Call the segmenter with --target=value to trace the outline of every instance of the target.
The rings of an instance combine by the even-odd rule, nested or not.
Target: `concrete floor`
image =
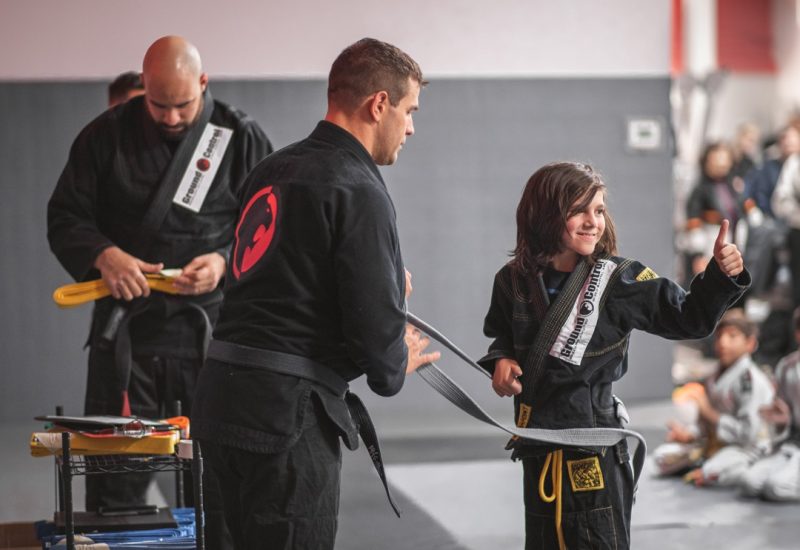
[[[524,530],[520,465],[511,462],[503,448],[507,438],[467,419],[450,418],[445,421],[457,426],[448,437],[430,427],[444,421],[440,418],[430,421],[422,436],[413,437],[406,433],[396,434],[390,426],[383,443],[390,482],[406,513],[399,521],[393,515],[366,454],[361,450],[345,455],[340,526],[336,547],[353,550],[390,549],[394,550],[433,549],[493,550],[523,548]],[[800,549],[800,505],[782,505],[746,499],[729,490],[695,488],[675,479],[662,479],[653,476],[648,463],[642,476],[632,519],[632,548],[653,550],[704,549],[748,550],[757,549]],[[669,401],[628,407],[635,429],[643,433],[652,449],[662,441],[666,432],[664,426],[672,411]],[[470,425],[476,434],[466,434]]]
[[[452,414],[440,415],[415,430],[401,420],[378,427],[393,492],[403,511],[402,519],[395,518],[365,450],[344,453],[340,525],[336,548],[351,550],[488,550],[522,548],[524,539],[520,465],[511,462],[503,448],[506,437],[478,424],[455,409]],[[778,505],[741,498],[731,491],[693,488],[673,479],[654,478],[647,469],[642,478],[632,521],[632,548],[654,549],[724,548],[728,550],[773,549],[800,548],[800,505]],[[0,439],[6,443],[0,452],[0,513],[0,522],[35,520],[50,517],[54,506],[54,473],[51,459],[29,457],[26,442],[38,423],[0,424]],[[629,407],[635,428],[644,433],[652,449],[662,440],[670,408],[668,402]],[[82,503],[82,481],[75,482],[76,499]],[[158,490],[154,490],[152,498],[159,502]]]

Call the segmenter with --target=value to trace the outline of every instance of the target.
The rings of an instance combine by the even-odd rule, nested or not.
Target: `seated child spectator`
[[[757,326],[739,309],[728,310],[721,319],[714,333],[714,345],[719,364],[717,372],[703,383],[702,389],[696,386],[676,395],[677,401],[694,402],[697,414],[696,427],[675,422],[671,423],[667,439],[670,443],[664,444],[655,450],[654,456],[659,472],[664,475],[681,473],[693,466],[700,465],[688,473],[685,479],[700,485],[734,486],[738,484],[751,464],[768,453],[770,446],[769,426],[758,411],[772,402],[774,395],[773,386],[766,374],[752,361],[750,355],[757,348]]]
[[[743,493],[752,496],[761,496],[767,500],[784,501],[800,501],[800,351],[795,351],[781,360],[776,367],[777,396],[770,406],[762,408],[761,413],[763,418],[772,425],[777,433],[775,442],[779,447],[776,453],[758,461],[749,468],[745,474],[742,483]],[[792,322],[796,341],[800,344],[800,307],[794,311]]]

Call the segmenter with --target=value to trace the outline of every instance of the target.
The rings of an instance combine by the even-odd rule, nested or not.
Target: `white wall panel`
[[[407,0],[391,2],[310,0],[285,1],[237,0],[224,2],[208,0],[132,1],[91,0],[0,0],[0,80],[105,79],[122,71],[139,68],[144,50],[155,38],[167,34],[183,34],[198,45],[209,73],[218,77],[282,77],[301,78],[325,76],[335,55],[346,45],[366,35],[396,43],[419,61],[426,73],[433,76],[515,77],[534,76],[659,76],[668,74],[670,0],[573,0],[556,2],[547,0]]]

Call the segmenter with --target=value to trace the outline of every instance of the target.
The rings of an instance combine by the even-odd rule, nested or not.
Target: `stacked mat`
[[[167,550],[187,550],[196,548],[195,533],[195,521],[194,510],[190,508],[177,508],[170,510],[177,524],[177,528],[127,531],[99,532],[76,537],[76,547],[85,550],[118,549],[123,550],[147,550],[152,549]],[[37,536],[42,542],[43,549],[53,547],[66,538],[63,534],[57,534],[57,527],[55,523],[50,521],[40,521],[35,524]]]

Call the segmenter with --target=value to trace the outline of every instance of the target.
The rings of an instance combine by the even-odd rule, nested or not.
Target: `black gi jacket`
[[[705,272],[695,277],[688,293],[672,281],[658,276],[639,262],[626,262],[623,258],[611,257],[611,261],[620,266],[599,311],[596,325],[578,365],[550,354],[551,349],[531,349],[543,325],[534,309],[531,293],[540,290],[536,284],[530,284],[507,265],[496,274],[490,307],[485,319],[484,333],[493,340],[488,354],[478,362],[492,374],[497,358],[511,358],[517,360],[523,370],[523,395],[532,395],[530,417],[527,427],[556,429],[598,427],[619,427],[612,395],[612,384],[627,372],[628,344],[631,331],[637,329],[671,339],[695,339],[709,335],[726,309],[737,300],[750,284],[749,272],[745,271],[735,278],[726,277],[712,259]],[[528,355],[538,352],[545,354],[542,375],[531,388],[526,386]],[[580,298],[577,304],[562,291],[547,311],[547,319],[555,309],[581,307],[582,314],[598,307],[584,307]],[[515,396],[515,415],[519,420],[521,397]],[[577,269],[566,283],[565,288],[582,280],[572,281]],[[518,440],[519,445],[531,445],[528,441]]]
[[[144,97],[138,97],[103,113],[84,128],[73,143],[68,160],[48,205],[48,239],[52,250],[66,270],[77,282],[100,277],[92,266],[99,253],[113,245],[148,262],[163,263],[166,268],[181,268],[198,255],[216,251],[226,257],[233,236],[241,189],[247,173],[272,150],[271,144],[257,123],[243,113],[215,100],[207,90],[198,126],[205,118],[213,124],[234,130],[231,139],[199,214],[171,203],[162,224],[150,243],[145,247],[139,228],[157,189],[173,180],[162,181],[171,169],[177,178],[182,177],[195,146],[181,143],[176,153],[161,135],[146,110]],[[132,326],[134,351],[189,357],[198,356],[197,325],[179,315],[168,322],[169,316],[185,302],[192,301],[205,307],[213,322],[222,295],[217,291],[201,297],[169,296],[156,292],[151,294],[152,307],[136,319]],[[96,304],[92,331],[95,339],[103,330],[115,300],[108,298]],[[188,152],[171,167],[171,161],[188,148]]]
[[[378,168],[366,149],[348,131],[322,120],[308,138],[276,152],[261,163],[249,176],[225,286],[225,298],[213,339],[310,358],[326,366],[348,381],[364,374],[371,389],[384,397],[397,393],[404,382],[407,354],[403,336],[406,316],[404,302],[405,277],[395,222],[395,211]],[[232,366],[210,365],[201,372],[191,419],[194,436],[257,452],[274,452],[288,447],[300,434],[309,394],[316,394],[350,446],[355,445],[355,433],[344,402],[315,383],[262,370]]]

